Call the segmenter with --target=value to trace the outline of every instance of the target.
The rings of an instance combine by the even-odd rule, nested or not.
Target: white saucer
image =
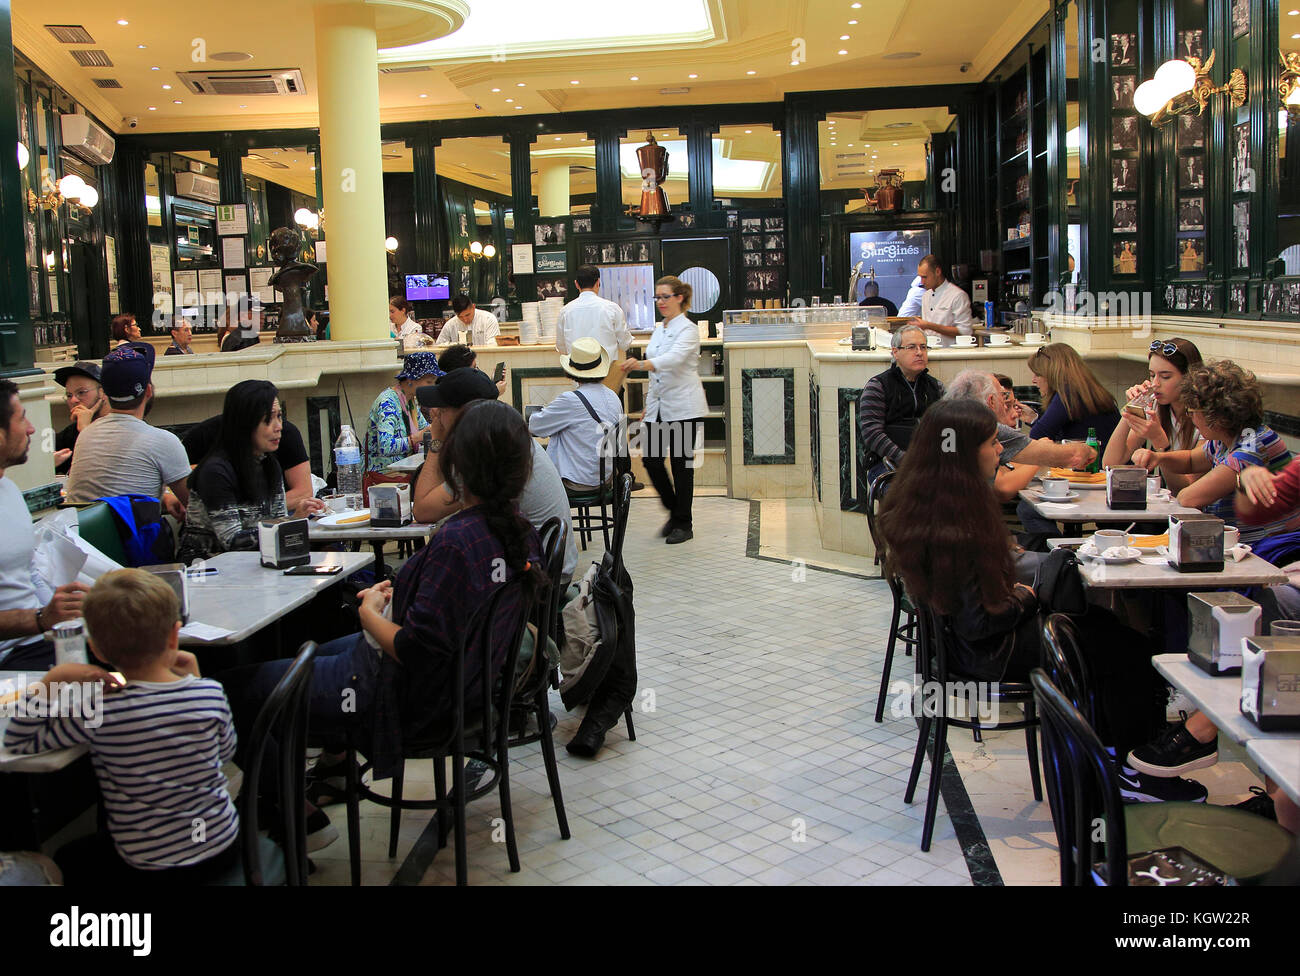
[[[369,525],[370,514],[369,509],[363,510],[348,510],[331,514],[320,518],[318,525],[342,528],[363,528]],[[357,518],[363,515],[365,516],[364,520],[339,524],[345,519]]]
[[[1076,491],[1071,491],[1062,496],[1048,496],[1039,490],[1040,501],[1052,503],[1065,502],[1075,500],[1081,497],[1080,493]]]
[[[1131,547],[1116,547],[1122,549],[1122,554],[1116,555],[1104,555],[1098,553],[1092,543],[1088,542],[1078,548],[1077,552],[1079,556],[1108,564],[1120,564],[1132,562],[1138,559],[1142,554],[1138,549]]]

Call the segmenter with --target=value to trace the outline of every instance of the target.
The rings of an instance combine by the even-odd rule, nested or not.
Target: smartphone
[[[493,383],[500,383],[505,377],[506,364],[505,361],[499,361],[496,366],[493,377]]]
[[[337,564],[307,564],[289,568],[283,572],[285,576],[306,576],[323,575],[328,576],[337,574],[342,571],[342,566]]]
[[[1125,404],[1124,411],[1139,419],[1146,419],[1146,414],[1144,409],[1140,406],[1133,403]]]

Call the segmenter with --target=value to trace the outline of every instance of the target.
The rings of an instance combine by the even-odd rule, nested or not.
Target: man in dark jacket
[[[925,331],[915,326],[904,326],[894,333],[891,340],[891,352],[894,362],[889,369],[871,378],[863,389],[859,405],[859,434],[866,456],[868,485],[886,469],[886,461],[896,468],[901,462],[912,433],[925,410],[944,396],[944,386],[928,373],[928,349]]]

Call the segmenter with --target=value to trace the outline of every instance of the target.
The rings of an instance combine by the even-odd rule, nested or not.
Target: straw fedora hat
[[[609,355],[596,339],[584,336],[573,343],[569,354],[560,357],[563,370],[572,377],[590,380],[603,378],[607,376],[610,366]]]

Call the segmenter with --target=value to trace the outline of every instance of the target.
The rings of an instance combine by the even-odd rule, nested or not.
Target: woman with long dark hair
[[[258,547],[257,523],[264,518],[287,517],[283,475],[274,453],[279,446],[283,427],[283,416],[277,388],[266,380],[245,380],[232,387],[225,397],[219,441],[197,466],[190,479],[190,498],[181,540],[180,557],[185,562],[230,550],[250,550]],[[298,501],[292,514],[298,518],[326,507],[312,496]]]
[[[1188,414],[1181,392],[1182,382],[1191,369],[1202,364],[1202,357],[1197,347],[1185,338],[1151,341],[1148,354],[1148,379],[1126,390],[1127,403],[1146,406],[1142,417],[1126,406],[1120,421],[1106,446],[1103,456],[1103,467],[1129,464],[1135,451],[1146,446],[1154,450],[1190,450],[1200,437]],[[1165,482],[1175,494],[1195,480],[1191,476],[1165,473]]]

